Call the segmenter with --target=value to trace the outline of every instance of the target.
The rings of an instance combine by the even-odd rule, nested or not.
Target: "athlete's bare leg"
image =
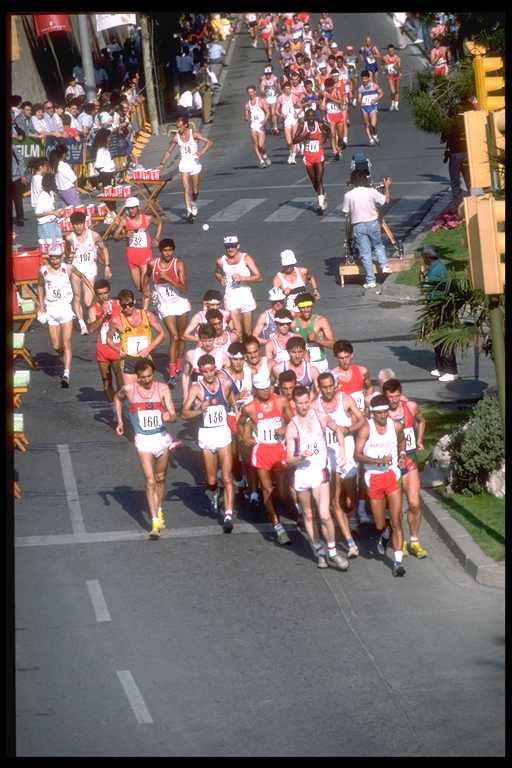
[[[254,150],[258,160],[260,163],[263,162],[260,146],[260,135],[258,131],[252,130],[250,132]]]
[[[181,337],[188,324],[188,315],[186,312],[184,315],[176,316],[168,316],[163,318],[163,321],[169,333],[169,337],[170,341],[169,346],[169,363],[175,364],[182,354],[184,346],[184,342]]]
[[[197,199],[199,194],[200,180],[200,173],[191,175],[192,193],[192,200],[194,203]]]
[[[216,452],[206,449],[202,450],[205,469],[207,484],[212,487],[216,485],[217,481],[217,476],[218,460]]]
[[[346,540],[352,537],[351,534],[346,513],[340,502],[341,486],[342,481],[340,476],[336,471],[331,478],[331,496],[335,518],[342,533],[345,539]]]
[[[73,327],[73,323],[71,319],[70,321],[61,324],[62,333],[62,337],[63,359],[64,369],[70,370],[72,361],[72,350],[71,343]]]
[[[232,468],[232,449],[230,444],[228,446],[218,449],[219,460],[223,479],[224,489],[224,508],[225,512],[229,510],[233,513],[234,503],[234,488]]]
[[[146,267],[142,268],[138,266],[129,266],[132,281],[137,291],[142,291],[142,287],[143,277],[147,269]]]
[[[263,500],[266,512],[269,519],[273,526],[277,525],[280,521],[272,497],[273,487],[271,471],[263,469],[256,469],[262,490]]]
[[[236,332],[240,341],[242,338],[243,329],[242,324],[242,318],[240,310],[230,310],[231,314],[231,318],[234,331]]]
[[[408,504],[408,509],[407,516],[410,535],[415,538],[419,538],[419,533],[422,515],[421,510],[420,487],[419,469],[414,469],[402,477],[402,481],[404,492],[407,498]]]
[[[159,501],[157,487],[157,482],[155,477],[154,458],[151,453],[143,452],[138,452],[139,459],[141,463],[145,478],[145,486],[148,509],[150,515],[152,519],[158,517]],[[168,457],[168,451],[164,452]]]
[[[73,293],[72,307],[78,321],[84,321],[82,306],[81,302],[82,288],[82,282],[78,275],[71,273],[71,281]]]
[[[191,209],[192,203],[192,198],[190,190],[190,173],[181,173],[182,184],[184,197],[185,206],[188,213]]]
[[[108,400],[112,402],[113,401],[115,392],[113,387],[112,366],[112,362],[105,362],[99,361],[98,365],[100,372],[100,376],[102,381],[103,389]]]
[[[246,337],[252,335],[252,311],[247,312],[242,312],[240,316],[241,317],[242,337]]]
[[[316,503],[319,519],[321,532],[326,543],[330,544],[335,542],[335,528],[333,520],[331,516],[329,507],[330,497],[329,483],[327,481],[311,491]]]
[[[163,454],[155,460],[155,468],[154,473],[156,484],[156,489],[158,508],[162,508],[163,501],[165,494],[165,484],[169,460],[169,451],[165,450]]]

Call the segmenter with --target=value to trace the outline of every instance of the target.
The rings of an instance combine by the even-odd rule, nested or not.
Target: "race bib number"
[[[339,444],[337,433],[333,430],[327,426],[326,431],[326,440],[328,448],[333,448],[337,449]]]
[[[78,263],[83,264],[89,264],[93,262],[95,254],[94,253],[90,251],[85,251],[87,252],[82,252],[76,256],[76,259]]]
[[[50,296],[51,300],[57,301],[62,299],[62,295],[61,290],[62,289],[53,287],[50,290]]]
[[[310,451],[313,455],[314,456],[318,456],[320,453],[320,449],[319,445],[316,441],[312,443],[308,442],[306,446],[306,450]]]
[[[373,94],[366,94],[362,96],[362,105],[365,106],[369,106],[374,104],[376,96]]]
[[[327,102],[327,112],[330,113],[337,113],[341,111],[340,106],[340,105],[334,102]]]
[[[356,392],[350,393],[350,394],[359,410],[364,413],[365,403],[364,394],[361,390],[360,392]]]
[[[145,349],[149,346],[149,342],[147,336],[141,336],[137,337],[136,336],[132,337],[129,337],[127,343],[127,349],[128,355],[133,356],[138,356],[141,350]]]
[[[318,153],[320,149],[320,144],[319,140],[311,139],[313,140],[309,140],[306,144],[305,149],[308,152],[314,153]]]
[[[405,444],[406,451],[412,451],[416,449],[416,445],[415,432],[413,427],[404,428]]]
[[[225,407],[222,405],[210,405],[204,415],[204,427],[215,427],[226,426],[227,422],[227,415]]]
[[[387,64],[386,67],[388,74],[396,74],[396,68],[395,64]]]
[[[147,248],[148,242],[147,235],[145,231],[138,231],[130,235],[129,240],[129,246],[133,248]]]
[[[169,299],[174,298],[178,295],[175,289],[170,285],[165,285],[167,286],[163,287],[163,291],[165,298]]]
[[[138,413],[138,419],[141,430],[146,431],[162,428],[162,415],[161,411],[157,410],[140,410]]]
[[[263,419],[257,423],[257,439],[258,443],[274,444],[280,442],[280,438],[276,431],[276,430],[282,426],[281,419],[277,417],[273,418]]]
[[[308,343],[307,347],[309,354],[309,358],[312,363],[320,361],[322,358],[321,348],[317,345],[309,345]]]
[[[276,94],[276,92],[274,88],[272,87],[267,87],[265,90],[265,95],[268,97],[274,97]]]
[[[371,55],[367,55],[366,58],[367,64],[374,64],[376,61],[375,57]]]

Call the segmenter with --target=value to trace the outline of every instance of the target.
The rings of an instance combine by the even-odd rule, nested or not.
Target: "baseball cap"
[[[224,239],[224,245],[238,245],[239,243],[238,237],[235,235],[231,235],[229,236],[225,236]]]
[[[436,248],[432,246],[427,246],[422,249],[422,255],[432,259],[437,259],[439,258],[439,254]]]
[[[320,62],[317,67],[319,69],[323,69],[327,68],[327,63],[325,62]]]
[[[331,43],[329,47],[332,48],[336,49],[338,48],[338,44],[334,41],[332,42]]]
[[[276,301],[285,301],[286,297],[283,291],[279,288],[273,287],[268,292],[269,299],[271,302]]]
[[[257,389],[266,389],[271,386],[271,382],[268,374],[264,373],[258,373],[253,376],[252,383],[253,387]]]
[[[136,197],[128,197],[125,204],[125,207],[128,208],[139,206],[140,206],[140,202],[138,198]]]
[[[290,248],[285,250],[280,253],[281,261],[282,266],[287,266],[292,265],[298,263],[294,253]]]
[[[346,52],[353,51],[353,46],[349,45],[347,45],[346,48]]]
[[[48,256],[62,256],[62,252],[61,248],[57,246],[54,246],[50,248],[48,252]]]
[[[288,324],[293,322],[293,318],[291,313],[287,310],[283,309],[276,313],[274,319],[277,324]]]
[[[273,72],[273,70],[272,66],[268,66],[264,68],[264,72],[265,74],[269,74]]]

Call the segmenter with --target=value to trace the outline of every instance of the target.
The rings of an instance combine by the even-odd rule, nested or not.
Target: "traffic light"
[[[486,188],[491,187],[491,171],[489,157],[487,135],[487,114],[482,110],[467,111],[463,113],[464,125],[467,149],[470,183],[472,187]]]
[[[501,75],[488,76],[488,73],[498,72],[504,69],[504,62],[502,58],[496,56],[476,55],[473,60],[473,66],[475,81],[476,93],[481,109],[491,112],[504,109],[505,105],[505,94],[491,95],[497,91],[502,91],[505,87],[505,78]]]
[[[496,200],[491,194],[479,197],[469,196],[464,199],[465,219],[469,253],[469,263],[471,280],[473,288],[482,290],[486,295],[498,295],[504,293],[505,279],[505,233],[504,229],[505,219],[505,200]]]
[[[505,142],[505,109],[498,112],[491,112],[488,117],[488,122],[490,157],[490,161],[493,184],[493,189],[503,189],[505,182],[505,168],[504,164]]]

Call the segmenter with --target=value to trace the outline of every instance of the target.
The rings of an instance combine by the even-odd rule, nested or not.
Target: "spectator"
[[[32,174],[31,185],[31,205],[34,210],[36,209],[39,196],[42,190],[42,182],[43,178],[49,171],[49,165],[46,157],[34,158],[31,163]]]
[[[108,86],[108,73],[104,68],[99,61],[95,61],[94,66],[94,70],[95,84],[97,89],[105,90]]]
[[[203,123],[207,124],[211,122],[212,91],[213,83],[212,75],[217,80],[216,76],[210,72],[208,64],[204,62],[196,77],[196,81],[198,88],[198,92],[201,96],[202,102],[202,119]]]
[[[81,137],[80,133],[77,129],[72,126],[72,120],[71,116],[67,113],[65,113],[62,118],[63,124],[63,131],[62,133],[65,138],[69,138],[75,141],[80,141]]]
[[[409,43],[409,39],[405,32],[407,20],[407,13],[403,12],[393,12],[392,17],[393,23],[396,29],[397,39],[397,48],[402,50],[406,48]]]
[[[72,72],[72,76],[73,76],[79,85],[84,86],[85,80],[84,71],[82,67],[81,58],[73,68]]]
[[[209,62],[213,64],[218,63],[223,63],[225,55],[225,50],[223,46],[220,42],[216,41],[212,41],[207,44],[208,50],[208,58]]]
[[[70,98],[75,99],[80,97],[85,96],[85,92],[83,88],[77,80],[77,78],[73,75],[69,80],[67,86],[65,90],[65,98],[68,99]]]
[[[92,150],[92,155],[94,158],[94,167],[99,176],[98,181],[101,187],[112,183],[112,177],[116,170],[115,165],[110,153],[109,147],[111,139],[111,133],[106,127],[99,130],[94,139]]]
[[[416,45],[424,44],[420,22],[416,17],[419,15],[408,11],[405,15],[406,15],[406,23],[414,33],[415,37],[413,44],[418,44]]]
[[[102,106],[98,115],[98,126],[101,128],[107,128],[112,131],[118,130],[120,123],[120,119],[119,114],[114,110],[114,106],[111,102]]]
[[[464,180],[467,190],[468,195],[471,189],[470,184],[467,149],[464,128],[463,115],[458,115],[453,117],[446,132],[441,134],[441,142],[446,142],[445,156],[444,161],[448,162],[448,166],[452,196],[452,203],[454,208],[458,208],[462,201],[464,196],[461,185],[461,175]],[[459,111],[463,112],[475,109],[479,109],[479,104],[475,97],[466,97],[460,105]]]
[[[94,104],[90,102],[83,105],[82,112],[78,115],[77,120],[80,126],[80,131],[83,137],[86,138],[90,132],[93,127],[93,120]]]
[[[64,159],[67,149],[65,145],[59,144],[56,148],[49,153],[49,162],[50,168],[55,177],[56,188],[60,197],[66,205],[79,206],[81,202],[79,194],[76,188],[77,177],[72,168]]]
[[[44,137],[48,132],[46,121],[44,119],[44,110],[42,104],[34,104],[32,110],[33,114],[31,120],[33,132],[40,136]]]
[[[437,249],[432,246],[426,246],[422,250],[423,265],[420,271],[420,283],[427,301],[434,301],[441,298],[445,295],[444,287],[449,276],[446,266],[440,258]],[[443,344],[434,346],[435,362],[435,369],[431,371],[431,375],[438,378],[442,382],[448,382],[455,381],[458,377],[457,363],[455,353],[443,350]],[[444,325],[449,324],[450,320],[445,311],[444,318]]]
[[[18,129],[23,132],[24,137],[38,138],[38,134],[34,130],[32,123],[32,103],[29,101],[24,101],[20,106],[22,111],[16,116],[15,123]]]
[[[62,134],[63,130],[63,124],[62,119],[57,112],[56,107],[52,101],[47,101],[44,105],[44,121],[45,121],[48,134],[57,136]],[[63,105],[58,109],[64,110]]]
[[[11,195],[13,200],[15,211],[15,222],[16,226],[24,227],[23,186],[27,183],[26,170],[22,146],[12,143],[11,147],[12,155]],[[13,125],[12,134],[13,138],[23,139],[25,136],[22,130],[17,127],[17,125]]]
[[[17,117],[21,111],[22,97],[18,95],[13,95],[10,99],[11,115],[11,119],[14,124]]]
[[[120,52],[116,51],[112,53],[112,65],[110,71],[110,76],[109,80],[111,89],[120,89],[126,75],[126,69]]]
[[[78,104],[80,103],[73,99],[68,105],[66,109],[65,114],[69,115],[71,119],[70,125],[74,129],[80,134],[81,132],[81,127],[78,121],[79,108]]]
[[[57,187],[56,189],[55,177],[53,173],[47,173],[43,176],[42,183],[42,188],[37,201],[35,212],[38,222],[38,238],[46,240],[49,239],[56,241],[62,237],[60,228],[57,222],[57,215],[62,213],[61,209],[56,210],[56,204],[55,206]]]
[[[193,58],[190,52],[188,44],[183,44],[180,52],[176,57],[176,65],[178,73],[178,81],[180,90],[182,89],[188,77],[192,74],[194,66]]]

